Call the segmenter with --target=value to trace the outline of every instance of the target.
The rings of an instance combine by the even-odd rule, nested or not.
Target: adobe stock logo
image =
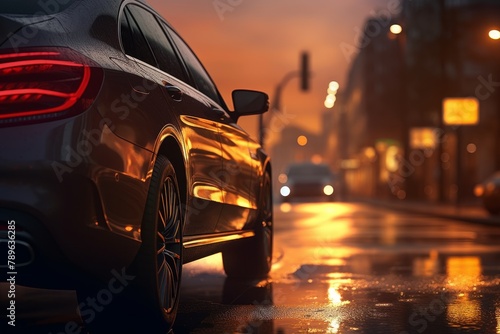
[[[245,0],[214,0],[212,4],[220,20],[223,21],[227,12],[233,12],[235,8],[241,5],[244,1]]]
[[[124,291],[135,278],[136,276],[127,274],[124,267],[120,272],[114,269],[111,271],[112,277],[108,282],[107,286],[100,290],[94,295],[88,297],[78,305],[79,312],[84,324],[89,324],[94,321],[98,313],[102,312],[106,307],[112,303],[116,296]],[[64,331],[55,333],[50,332],[47,334],[77,334],[82,333],[80,325],[73,321],[65,323]]]
[[[491,97],[500,85],[500,82],[495,82],[493,79],[493,75],[489,74],[486,80],[483,76],[478,76],[477,80],[478,78],[479,83],[476,87],[475,92],[476,96],[479,100],[483,101]]]
[[[342,42],[339,46],[345,58],[349,63],[353,60],[355,56],[360,50],[365,48],[370,44],[372,40],[386,31],[386,28],[390,26],[393,19],[400,13],[402,4],[399,0],[391,0],[387,3],[387,7],[376,11],[372,10],[370,13],[373,19],[369,20],[363,29],[357,26],[356,25],[353,29],[355,33],[353,43]]]
[[[411,327],[411,331],[402,331],[398,334],[408,334],[416,332],[419,333],[424,333],[428,329],[430,325],[434,322],[446,311],[447,307],[446,305],[450,304],[454,298],[453,296],[447,294],[443,291],[439,296],[435,298],[425,307],[421,307],[416,310],[412,313],[408,319],[408,323]]]
[[[64,174],[70,174],[90,156],[95,148],[102,144],[102,136],[110,133],[115,130],[115,126],[110,118],[104,118],[99,121],[98,127],[90,130],[82,130],[80,139],[77,142],[63,147],[61,153],[64,158],[60,161],[54,161],[50,164],[59,182],[63,182]],[[141,94],[136,92],[144,91],[149,92],[156,90],[157,86],[154,82],[144,79],[142,85],[138,85],[132,88],[129,94],[123,93],[112,102],[110,106],[111,114],[122,121],[128,118],[130,112],[137,108],[148,96],[148,94]]]
[[[22,29],[13,33],[12,32],[8,34],[9,42],[14,50],[18,50],[20,46],[27,44],[30,40],[36,37],[39,32],[40,26],[33,26],[34,24],[46,21],[46,19],[41,20],[37,17],[42,16],[56,14],[61,10],[61,6],[67,5],[71,0],[38,0],[37,4],[40,10],[33,15],[27,19],[29,23],[24,25]]]
[[[86,324],[91,322],[95,319],[96,313],[104,311],[102,310],[113,301],[115,295],[119,294],[129,285],[131,281],[135,279],[135,276],[129,275],[125,272],[125,268],[122,268],[121,272],[112,269],[112,273],[113,277],[108,283],[107,287],[97,292],[96,296],[87,297],[86,300],[78,305],[80,310],[82,319]]]

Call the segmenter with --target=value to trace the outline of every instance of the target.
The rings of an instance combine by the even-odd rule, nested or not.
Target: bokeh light
[[[475,153],[477,150],[477,146],[473,143],[469,143],[467,146],[467,152],[473,154],[471,153]]]
[[[390,30],[393,34],[397,35],[403,32],[401,31],[403,30],[401,25],[397,24],[394,24],[390,26]]]
[[[302,146],[306,146],[308,142],[308,140],[306,136],[302,135],[300,135],[297,139],[297,141],[298,145]]]
[[[496,29],[493,29],[489,31],[489,34],[488,34],[491,39],[495,40],[499,40],[500,38],[500,31]]]

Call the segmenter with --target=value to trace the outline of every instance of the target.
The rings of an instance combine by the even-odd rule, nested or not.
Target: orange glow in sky
[[[148,0],[149,4],[168,20],[190,45],[207,68],[227,103],[231,107],[231,90],[238,88],[245,88],[265,91],[273,100],[275,87],[287,73],[298,70],[301,52],[305,51],[309,52],[312,75],[309,92],[301,92],[298,78],[290,81],[282,91],[281,108],[293,116],[294,123],[306,127],[310,131],[320,131],[320,114],[325,111],[325,91],[332,80],[338,81],[341,87],[346,80],[347,70],[357,51],[365,19],[376,14],[384,14],[388,17],[396,15],[399,8],[399,0],[317,0],[313,1],[299,0],[290,1],[280,0]],[[240,124],[256,138],[256,117],[242,118]],[[335,112],[335,107],[328,111]]]

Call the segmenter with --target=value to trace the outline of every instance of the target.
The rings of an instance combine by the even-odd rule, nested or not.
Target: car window
[[[154,14],[137,6],[131,5],[127,7],[130,11],[138,25],[152,50],[159,68],[165,72],[170,74],[181,80],[186,81],[185,75],[182,69],[181,64],[170,42],[161,26],[159,24]]]
[[[289,168],[288,176],[313,176],[311,175],[320,176],[332,176],[332,174],[328,166],[322,165],[316,165],[306,164],[302,165],[295,165]]]
[[[122,15],[121,26],[122,43],[125,53],[133,57],[143,61],[153,66],[157,66],[156,62],[148,44],[136,21],[129,11],[127,6],[124,10],[124,15]]]
[[[133,37],[132,32],[130,26],[128,22],[130,16],[128,14],[127,16],[127,11],[125,10],[121,18],[120,24],[121,40],[123,48],[126,54],[133,56],[137,55],[137,52],[135,50]]]
[[[169,33],[182,56],[188,68],[196,86],[201,92],[212,99],[221,106],[224,107],[225,106],[213,82],[201,63],[196,56],[189,47],[169,26],[162,22],[162,24]]]

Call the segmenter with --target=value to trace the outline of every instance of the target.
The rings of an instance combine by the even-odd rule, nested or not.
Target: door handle
[[[169,95],[174,101],[178,102],[182,101],[183,95],[183,94],[182,90],[178,87],[170,84],[165,81],[163,81],[164,87],[167,91]]]

